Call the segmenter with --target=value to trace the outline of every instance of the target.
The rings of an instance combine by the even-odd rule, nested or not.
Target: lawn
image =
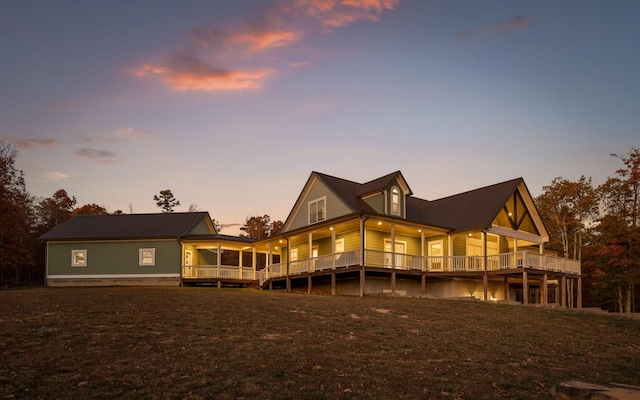
[[[463,399],[548,399],[550,387],[557,382],[576,379],[595,383],[640,384],[640,321],[586,312],[497,304],[489,302],[377,297],[346,297],[314,296],[242,289],[188,288],[38,288],[0,291],[0,398],[25,398],[44,399],[95,398],[344,399],[456,398]]]

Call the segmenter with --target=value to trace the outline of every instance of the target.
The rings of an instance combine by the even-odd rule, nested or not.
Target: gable
[[[313,173],[295,204],[288,218],[284,225],[283,232],[289,231],[304,227],[314,223],[312,220],[310,223],[310,202],[324,201],[324,220],[328,220],[352,213],[353,211],[333,190],[314,173]]]
[[[188,235],[201,235],[216,234],[215,229],[212,224],[210,220],[206,219],[203,218],[193,229],[189,231]]]

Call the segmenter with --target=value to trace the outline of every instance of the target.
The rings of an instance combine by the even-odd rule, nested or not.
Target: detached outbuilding
[[[47,269],[46,274],[47,286],[60,286],[153,285],[179,286],[181,279],[182,261],[184,257],[181,240],[190,235],[212,235],[216,233],[211,218],[207,212],[189,213],[137,214],[85,216],[74,217],[40,237],[46,244]]]

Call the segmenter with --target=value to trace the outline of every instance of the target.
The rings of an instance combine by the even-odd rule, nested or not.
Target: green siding
[[[425,255],[428,256],[428,247],[430,242],[435,242],[441,240],[443,241],[443,255],[446,256],[450,255],[449,248],[449,243],[448,236],[444,235],[439,235],[441,236],[430,237],[424,241],[426,241]]]
[[[117,274],[160,274],[181,273],[181,247],[177,241],[124,241],[120,242],[90,242],[48,243],[48,275],[95,275],[106,274],[110,275]],[[139,266],[139,252],[140,248],[155,248],[155,266]],[[71,267],[71,250],[87,250],[87,267]]]
[[[390,232],[386,232],[371,230],[367,230],[365,235],[366,239],[366,250],[384,251],[384,244],[385,240],[390,240],[391,236]],[[421,238],[397,234],[396,234],[394,239],[398,242],[406,242],[406,254],[417,255],[421,255]]]
[[[306,196],[300,199],[299,208],[294,216],[289,230],[297,229],[308,225],[308,203],[326,196],[325,210],[326,208],[326,220],[335,218],[349,214],[352,212],[348,206],[341,200],[322,182],[316,179],[312,184],[312,185]]]
[[[375,195],[365,199],[364,201],[378,213],[383,214],[385,213],[384,206],[384,196],[381,192],[380,194]]]
[[[465,256],[466,254],[466,237],[464,236],[454,236],[453,239],[453,256]]]

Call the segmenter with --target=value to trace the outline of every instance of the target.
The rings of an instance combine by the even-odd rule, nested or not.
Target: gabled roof
[[[522,177],[455,195],[432,201],[421,201],[417,206],[422,222],[429,225],[448,227],[456,231],[465,231],[490,227],[496,217],[511,196],[523,181]]]
[[[42,241],[65,240],[97,240],[120,239],[157,239],[186,237],[204,219],[211,232],[215,233],[211,219],[208,212],[192,212],[190,213],[165,213],[143,214],[105,215],[82,215],[74,217],[54,228],[40,237]]]
[[[522,177],[436,200],[430,201],[407,195],[406,208],[406,220],[435,227],[445,228],[451,231],[463,231],[488,228],[511,196],[521,184],[526,188]],[[395,179],[408,188],[400,170],[362,184],[324,174],[312,172],[321,180],[337,195],[357,213],[374,214],[379,214],[362,200],[361,196],[383,190]]]

